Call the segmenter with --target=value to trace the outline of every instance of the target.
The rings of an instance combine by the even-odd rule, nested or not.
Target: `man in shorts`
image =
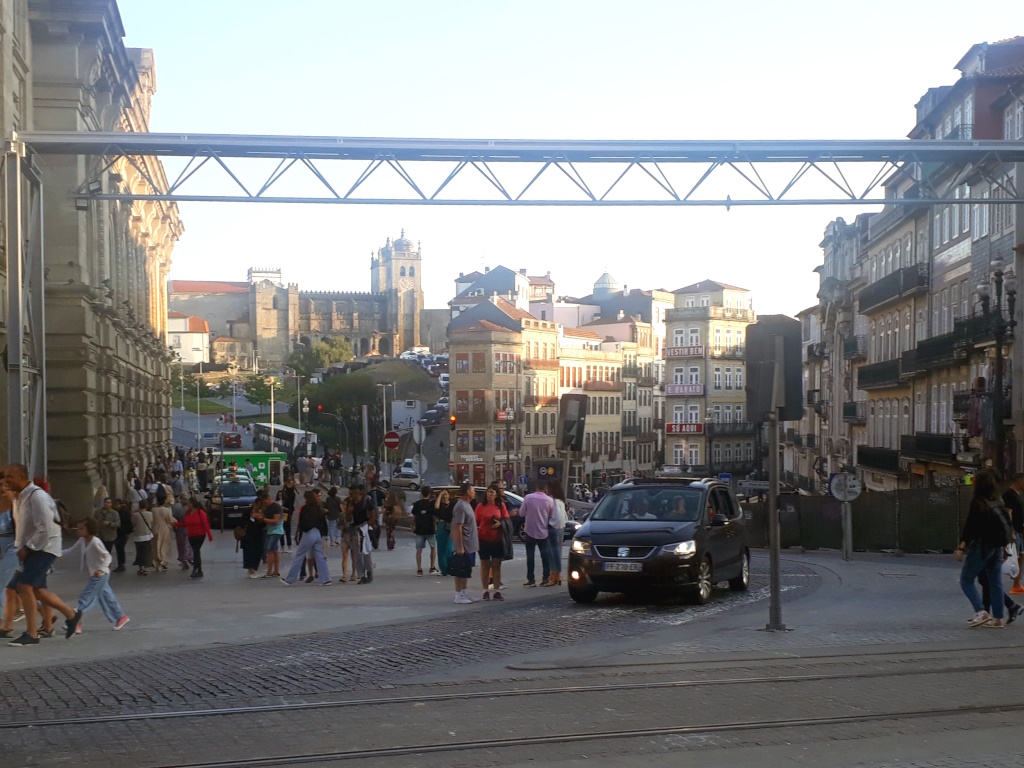
[[[423,576],[422,561],[422,550],[429,545],[430,549],[430,575],[440,574],[437,565],[436,520],[434,513],[434,502],[431,496],[431,487],[424,485],[421,490],[422,497],[412,505],[411,512],[413,516],[414,528],[414,533],[416,537],[416,556],[417,576]]]
[[[468,559],[468,570],[453,570],[450,563],[449,571],[453,572],[455,584],[455,597],[453,602],[457,604],[468,604],[477,601],[468,596],[466,591],[479,547],[476,519],[471,503],[475,497],[475,489],[472,483],[464,482],[459,487],[459,499],[453,510],[451,536],[457,558],[453,558],[457,567],[464,556]]]
[[[56,503],[48,493],[31,482],[27,467],[22,464],[13,464],[5,467],[0,492],[0,508],[13,508],[16,535],[15,546],[20,567],[6,586],[8,602],[12,602],[15,594],[20,597],[26,617],[26,632],[8,644],[14,647],[32,646],[39,644],[37,600],[43,605],[61,612],[66,617],[65,636],[70,640],[82,619],[82,612],[73,610],[46,587],[47,574],[62,550],[61,530]],[[9,637],[12,630],[5,626],[1,636]]]

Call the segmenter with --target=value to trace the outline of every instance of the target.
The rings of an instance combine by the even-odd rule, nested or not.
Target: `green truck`
[[[281,487],[284,482],[284,468],[287,462],[286,454],[282,452],[268,453],[264,452],[231,450],[223,452],[223,459],[226,465],[230,466],[233,460],[240,470],[245,468],[247,460],[251,463],[253,480],[258,487],[268,484],[272,487]]]

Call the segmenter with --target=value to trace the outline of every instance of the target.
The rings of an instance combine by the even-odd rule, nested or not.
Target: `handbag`
[[[456,578],[468,579],[472,574],[472,568],[468,554],[453,553],[449,558],[447,570],[449,574]]]
[[[236,541],[240,541],[245,538],[246,534],[246,528],[243,526],[236,526],[234,529],[234,537]]]
[[[1005,550],[1006,555],[1002,565],[1002,574],[1012,579],[1016,579],[1020,575],[1020,571],[1018,561],[1018,555],[1015,543],[1006,545]]]

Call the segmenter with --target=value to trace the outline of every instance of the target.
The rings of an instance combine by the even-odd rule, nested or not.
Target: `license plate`
[[[607,562],[603,564],[603,570],[611,572],[638,572],[642,571],[642,563],[632,562],[625,563],[613,562]]]

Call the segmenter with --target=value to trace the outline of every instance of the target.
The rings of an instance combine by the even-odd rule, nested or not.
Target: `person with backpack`
[[[988,470],[982,470],[975,475],[974,492],[959,544],[955,556],[958,562],[963,562],[960,579],[961,588],[975,610],[975,614],[968,622],[971,627],[1005,628],[1002,576],[1002,566],[1005,555],[1005,546],[1013,540],[1012,526],[1004,505],[996,492],[996,482],[994,474]],[[984,571],[991,593],[991,613],[987,610],[977,588],[976,581]]]

